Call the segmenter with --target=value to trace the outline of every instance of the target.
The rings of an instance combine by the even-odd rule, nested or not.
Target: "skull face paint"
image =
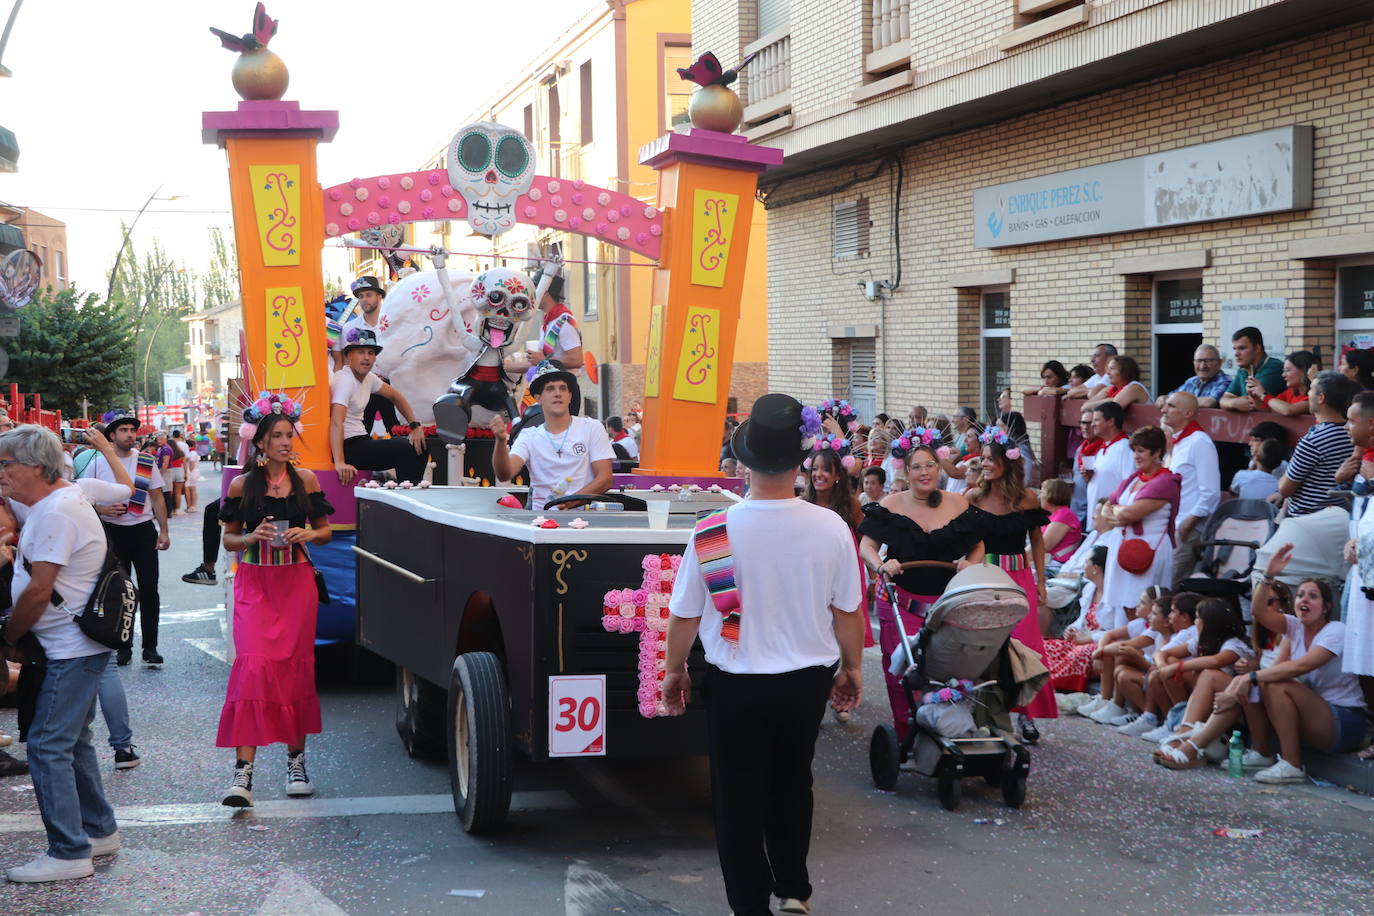
[[[511,128],[492,122],[478,122],[460,129],[450,144],[447,159],[450,185],[461,195],[467,206],[467,220],[474,231],[494,238],[516,225],[515,203],[532,185],[535,172],[534,148],[523,135]]]
[[[531,297],[534,290],[529,279],[521,273],[505,268],[493,268],[477,276],[470,289],[470,298],[482,321],[478,334],[481,339],[491,347],[498,350],[509,342],[515,325],[529,319],[535,311]]]

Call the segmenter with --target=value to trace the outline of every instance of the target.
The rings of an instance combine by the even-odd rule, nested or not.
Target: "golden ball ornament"
[[[283,60],[273,52],[264,47],[240,54],[232,70],[232,84],[243,100],[280,100],[286,92],[289,82],[289,73]]]
[[[739,96],[730,88],[718,85],[706,85],[696,89],[690,99],[688,114],[692,125],[698,128],[732,134],[739,126],[743,116],[743,107]]]

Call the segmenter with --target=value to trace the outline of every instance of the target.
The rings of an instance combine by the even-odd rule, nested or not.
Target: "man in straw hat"
[[[827,699],[839,710],[853,709],[860,700],[863,633],[862,592],[850,531],[836,512],[795,498],[795,473],[822,429],[819,413],[785,394],[767,394],[755,403],[750,418],[737,428],[730,443],[733,453],[752,475],[748,500],[701,519],[684,555],[671,598],[663,697],[667,714],[682,714],[692,692],[685,659],[699,634],[708,666],[701,692],[706,707],[717,846],[728,900],[736,916],[771,914],[770,896],[781,897],[781,913],[809,913],[812,890],[806,864],[812,825],[812,758]]]

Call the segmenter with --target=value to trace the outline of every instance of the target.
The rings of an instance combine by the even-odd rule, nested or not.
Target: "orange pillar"
[[[330,366],[327,360],[321,254],[324,238],[322,193],[316,174],[316,145],[332,140],[338,125],[337,111],[301,111],[299,103],[282,101],[243,101],[234,112],[203,112],[203,140],[226,148],[247,350],[246,361],[251,377],[243,381],[251,395],[263,389],[286,392],[304,403],[303,433],[298,444],[303,466],[333,476],[333,462],[328,440]]]
[[[693,128],[687,132],[667,134],[641,149],[640,162],[659,171],[659,199],[667,227],[660,266],[654,270],[646,367],[643,448],[638,474],[718,477],[720,444],[732,376],[735,343],[758,174],[782,162],[782,150],[751,145],[741,136]]]

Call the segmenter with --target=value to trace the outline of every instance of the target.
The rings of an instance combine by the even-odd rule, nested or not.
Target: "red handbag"
[[[1125,571],[1137,575],[1147,572],[1153,563],[1156,549],[1152,547],[1142,538],[1123,539],[1118,549],[1117,556],[1118,565]]]

